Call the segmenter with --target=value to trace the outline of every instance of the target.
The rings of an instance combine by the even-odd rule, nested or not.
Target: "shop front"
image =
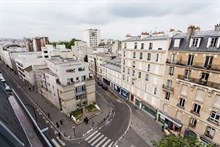
[[[118,92],[119,94],[121,90],[121,88],[115,84],[114,85],[114,90]]]
[[[136,96],[135,99],[135,106],[139,108],[140,108],[141,102],[140,101]]]
[[[177,135],[178,134],[181,132],[182,124],[179,120],[176,119],[166,115],[167,114],[163,114],[160,110],[158,113],[158,121],[162,123],[164,127],[164,129],[167,129],[172,133]]]
[[[110,86],[110,81],[104,78],[103,77],[103,82],[109,86]]]
[[[129,97],[130,93],[126,90],[122,88],[121,89],[121,95],[128,100],[129,100]]]
[[[146,102],[142,101],[142,110],[147,113],[154,117],[156,120],[157,113],[157,109],[152,106]]]

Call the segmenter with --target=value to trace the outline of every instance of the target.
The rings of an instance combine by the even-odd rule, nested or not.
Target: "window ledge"
[[[200,114],[196,112],[195,113],[192,109],[190,112],[195,115],[199,116],[200,118]]]
[[[177,104],[178,107],[184,110],[185,110],[185,108],[179,104]]]
[[[219,126],[219,122],[216,122],[214,121],[210,118],[208,118],[207,121],[208,121],[218,126]]]

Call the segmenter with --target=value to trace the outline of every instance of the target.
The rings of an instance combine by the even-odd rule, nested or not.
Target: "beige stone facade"
[[[220,109],[220,51],[219,47],[220,41],[220,31],[200,31],[195,29],[197,28],[191,25],[188,29],[187,33],[183,33],[179,34],[173,38],[166,63],[163,86],[163,92],[164,96],[159,115],[158,120],[167,125],[170,130],[178,133],[184,134],[185,130],[197,134],[197,136],[202,142],[210,144],[220,144],[220,129],[219,125]]]

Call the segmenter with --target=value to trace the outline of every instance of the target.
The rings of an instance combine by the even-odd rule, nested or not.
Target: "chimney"
[[[187,39],[188,41],[190,37],[193,33],[195,29],[195,26],[194,25],[190,25],[187,30]]]
[[[146,37],[149,36],[149,33],[147,32],[142,32],[140,36],[141,36],[141,40],[142,39]]]
[[[215,31],[220,31],[220,23],[216,25],[215,26],[214,32]]]

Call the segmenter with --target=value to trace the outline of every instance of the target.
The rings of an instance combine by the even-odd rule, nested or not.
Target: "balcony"
[[[193,62],[192,65],[188,64],[188,61],[176,60],[172,61],[171,59],[167,59],[166,63],[169,64],[173,64],[181,66],[187,66],[197,68],[208,70],[216,71],[220,72],[220,65],[214,64],[210,64],[206,66],[205,67],[203,62]]]
[[[162,86],[163,89],[173,92],[174,90],[174,88],[164,84]]]
[[[81,91],[76,91],[75,94],[77,96],[81,95],[86,93],[86,90],[79,90]]]
[[[183,75],[178,75],[178,79],[179,79],[190,82],[201,85],[216,89],[220,90],[220,84],[218,83],[210,82],[203,79],[192,78],[192,77],[187,78]]]

